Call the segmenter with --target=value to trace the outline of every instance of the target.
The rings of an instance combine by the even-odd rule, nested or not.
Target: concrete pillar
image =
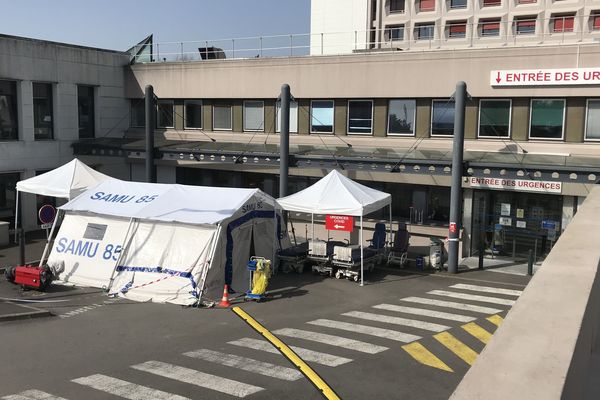
[[[32,81],[20,81],[17,86],[18,110],[19,136],[19,140],[26,141],[34,141],[33,97]]]
[[[574,216],[576,207],[577,200],[577,196],[563,196],[562,215],[561,230],[561,234],[565,230],[571,221]]]

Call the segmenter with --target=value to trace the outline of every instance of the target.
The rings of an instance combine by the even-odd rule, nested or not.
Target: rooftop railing
[[[419,51],[441,49],[490,48],[512,46],[532,46],[592,43],[600,41],[600,14],[583,16],[558,16],[546,19],[516,19],[509,21],[492,18],[481,19],[475,23],[464,22],[459,19],[447,21],[446,25],[434,24],[425,36],[422,29],[423,22],[417,24],[408,22],[404,25],[398,24],[380,29],[357,31],[246,37],[195,41],[165,42],[141,45],[134,48],[132,53],[135,63],[160,62],[179,62],[218,59],[240,59],[311,56],[394,51]]]

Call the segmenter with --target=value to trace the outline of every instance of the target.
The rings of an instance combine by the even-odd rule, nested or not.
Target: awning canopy
[[[357,216],[365,215],[391,204],[391,195],[368,187],[358,183],[346,177],[334,169],[327,175],[311,186],[295,194],[278,199],[277,201],[283,209],[290,211],[303,212],[314,214],[333,214]]]
[[[230,217],[243,207],[249,209],[241,211],[260,210],[267,204],[274,205],[274,199],[258,189],[247,189],[195,186],[133,182],[117,180],[108,180],[97,185],[73,200],[60,207],[61,210],[83,212],[122,217],[160,221],[173,221],[192,224],[216,224]],[[253,196],[256,201],[246,204]]]
[[[77,196],[90,187],[102,182],[113,178],[94,170],[76,158],[70,162],[50,171],[34,177],[17,182],[17,191],[62,198],[71,199]]]

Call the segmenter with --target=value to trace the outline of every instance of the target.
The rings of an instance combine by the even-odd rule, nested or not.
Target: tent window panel
[[[480,100],[479,137],[510,137],[510,118],[511,100]]]
[[[186,100],[184,103],[184,122],[185,120],[184,128],[189,129],[202,129],[202,100]]]
[[[18,130],[17,107],[16,82],[10,81],[0,80],[0,140],[18,140]]]
[[[264,131],[264,101],[244,101],[243,106],[243,131]]]
[[[454,125],[455,105],[454,101],[434,100],[432,103],[432,111],[431,134],[433,136],[453,136]]]
[[[214,105],[213,108],[213,130],[232,130],[232,110],[231,106],[227,105]]]
[[[414,129],[415,123],[416,100],[389,100],[388,127],[388,135],[404,135],[413,136],[415,133]]]
[[[372,134],[372,122],[373,102],[369,100],[352,100],[348,102],[348,133],[365,134]]]
[[[298,133],[298,103],[295,101],[290,101],[290,110],[289,125],[289,129],[290,133]],[[281,103],[279,100],[276,105],[276,115],[277,113],[276,122],[276,132],[280,133],[281,129]]]
[[[334,100],[329,101],[325,101],[313,101],[311,104],[311,133],[333,133],[334,123]]]
[[[586,129],[586,139],[591,140],[600,140],[600,100],[589,100],[587,106]]]
[[[107,225],[101,224],[92,223],[88,223],[85,230],[83,237],[84,239],[97,240],[103,240],[107,229]]]
[[[562,139],[563,135],[563,125],[565,101],[563,100],[548,100],[536,99],[531,102],[530,136],[530,138],[551,139]]]

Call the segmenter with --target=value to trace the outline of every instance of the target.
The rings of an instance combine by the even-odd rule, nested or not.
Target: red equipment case
[[[17,266],[15,269],[15,274],[14,283],[29,287],[44,290],[49,284],[52,278],[48,279],[47,272],[44,268],[30,266]]]

